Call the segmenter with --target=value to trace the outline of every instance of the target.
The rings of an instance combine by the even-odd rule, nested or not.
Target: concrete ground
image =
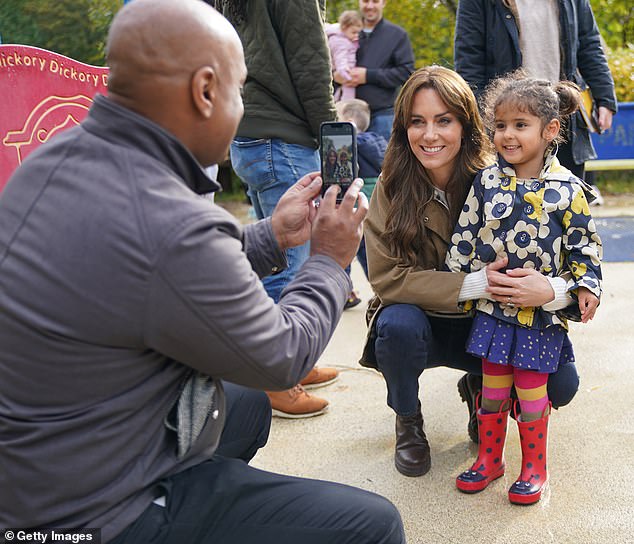
[[[510,420],[506,452],[507,474],[478,495],[466,495],[455,490],[454,477],[474,461],[478,448],[467,439],[467,406],[461,402],[455,385],[462,373],[442,367],[425,372],[420,380],[422,408],[432,452],[432,471],[420,478],[408,478],[398,473],[393,464],[394,414],[386,405],[386,389],[381,375],[357,365],[365,336],[364,307],[372,292],[356,262],[352,278],[365,303],[345,312],[333,338],[318,364],[340,368],[341,378],[331,386],[313,391],[331,402],[328,414],[304,420],[274,419],[268,445],[254,458],[253,465],[263,469],[298,476],[336,481],[370,490],[388,497],[401,512],[409,544],[486,542],[490,544],[527,543],[621,544],[634,542],[634,416],[632,399],[634,390],[634,320],[632,306],[634,299],[634,263],[605,263],[605,292],[595,320],[587,325],[572,323],[571,334],[582,384],[572,404],[551,415],[549,449],[550,487],[539,504],[526,507],[509,504],[506,491],[520,471],[520,451],[516,424]],[[594,215],[614,215],[614,209],[593,209]],[[615,215],[634,215],[634,208],[622,208]]]

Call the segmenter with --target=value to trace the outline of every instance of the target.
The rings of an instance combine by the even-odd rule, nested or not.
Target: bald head
[[[189,77],[194,70],[204,64],[212,63],[217,64],[217,56],[226,41],[239,40],[234,29],[227,20],[210,6],[199,0],[135,0],[119,11],[112,24],[107,41],[107,59],[110,70],[109,92],[128,95],[149,79],[154,85],[159,80],[176,80]]]
[[[216,101],[219,86],[240,86],[245,75],[242,47],[236,31],[222,15],[201,0],[134,0],[119,11],[111,26],[107,43],[107,62],[110,69],[108,92],[110,99],[147,117],[172,132],[189,147],[190,134],[198,129],[197,122],[206,121],[213,112],[214,106],[231,107],[231,104],[204,104],[205,100]]]

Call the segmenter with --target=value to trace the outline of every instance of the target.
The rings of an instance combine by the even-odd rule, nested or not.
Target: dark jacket
[[[356,88],[356,97],[365,101],[369,104],[372,112],[393,107],[397,92],[400,87],[408,78],[414,70],[414,56],[411,44],[406,31],[402,28],[382,18],[369,35],[364,32],[360,32],[360,45],[357,54],[357,65],[367,69],[366,79],[367,83]]]
[[[513,0],[460,0],[458,8],[456,22],[454,57],[456,69],[472,87],[478,97],[491,80],[521,67],[522,59],[519,43],[519,32],[516,20],[517,12]],[[559,20],[562,66],[561,79],[575,82],[583,88],[589,86],[598,105],[606,107],[616,113],[617,107],[614,84],[600,40],[600,36],[591,7],[588,0],[559,0]],[[597,157],[580,114],[576,114],[571,119],[570,128],[574,161],[578,164]]]
[[[318,145],[320,123],[336,120],[331,77],[330,52],[323,27],[324,22],[325,0],[248,0],[246,21],[232,21],[230,11],[224,2],[224,15],[235,25],[243,44],[248,75],[244,87],[244,100],[245,113],[237,132],[238,136],[248,138],[279,138],[286,142],[316,149]]]
[[[372,132],[360,132],[357,136],[357,148],[359,168],[359,176],[363,178],[377,178],[380,174],[387,145],[385,138],[379,134]]]
[[[229,213],[194,193],[217,188],[194,158],[172,135],[146,119],[98,95],[86,120],[35,151],[13,175],[0,197],[0,468],[0,527],[99,527],[106,542],[135,520],[155,497],[157,480],[211,458],[225,419],[221,385],[218,380],[218,413],[212,412],[198,440],[182,459],[177,457],[176,435],[163,423],[176,401],[184,381],[195,369],[214,378],[261,389],[284,389],[296,385],[321,354],[338,321],[351,285],[343,269],[329,257],[311,256],[275,305],[258,279],[286,261],[275,240],[269,218],[243,228]]]

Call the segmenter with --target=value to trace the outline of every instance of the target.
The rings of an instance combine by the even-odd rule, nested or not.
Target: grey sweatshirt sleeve
[[[244,228],[243,240],[245,253],[255,272],[261,278],[279,272],[287,267],[287,262],[285,253],[279,246],[272,231],[271,218],[268,217],[253,224],[246,225]]]
[[[188,222],[164,244],[156,262],[149,292],[145,323],[145,339],[147,346],[184,364],[214,377],[251,387],[263,389],[284,389],[294,386],[316,362],[330,338],[342,313],[346,296],[351,287],[349,278],[335,261],[325,256],[311,257],[284,291],[278,305],[267,295],[243,248],[240,229],[233,223],[214,223],[205,217]],[[247,246],[251,255],[257,254],[249,232]]]

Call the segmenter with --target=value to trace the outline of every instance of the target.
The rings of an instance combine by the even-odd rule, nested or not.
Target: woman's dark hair
[[[475,97],[469,86],[461,76],[452,70],[435,65],[422,68],[413,73],[403,86],[396,100],[394,122],[382,169],[382,183],[389,202],[386,219],[386,237],[392,252],[406,265],[416,265],[416,255],[420,252],[425,235],[422,208],[433,197],[434,189],[430,175],[416,157],[410,146],[407,132],[411,123],[412,107],[416,94],[422,89],[434,89],[451,113],[456,116],[463,129],[462,145],[455,161],[455,168],[446,188],[447,197],[449,202],[451,219],[456,223],[475,173],[487,164],[489,144],[484,135],[482,122]]]
[[[484,96],[484,118],[487,132],[492,135],[495,130],[495,112],[498,107],[508,107],[517,109],[535,116],[541,120],[542,128],[554,119],[560,120],[561,127],[558,135],[552,143],[561,143],[564,139],[565,129],[567,118],[579,109],[581,99],[579,87],[575,83],[568,81],[561,81],[554,84],[547,80],[525,77],[523,71],[518,71],[495,80],[487,87]]]

